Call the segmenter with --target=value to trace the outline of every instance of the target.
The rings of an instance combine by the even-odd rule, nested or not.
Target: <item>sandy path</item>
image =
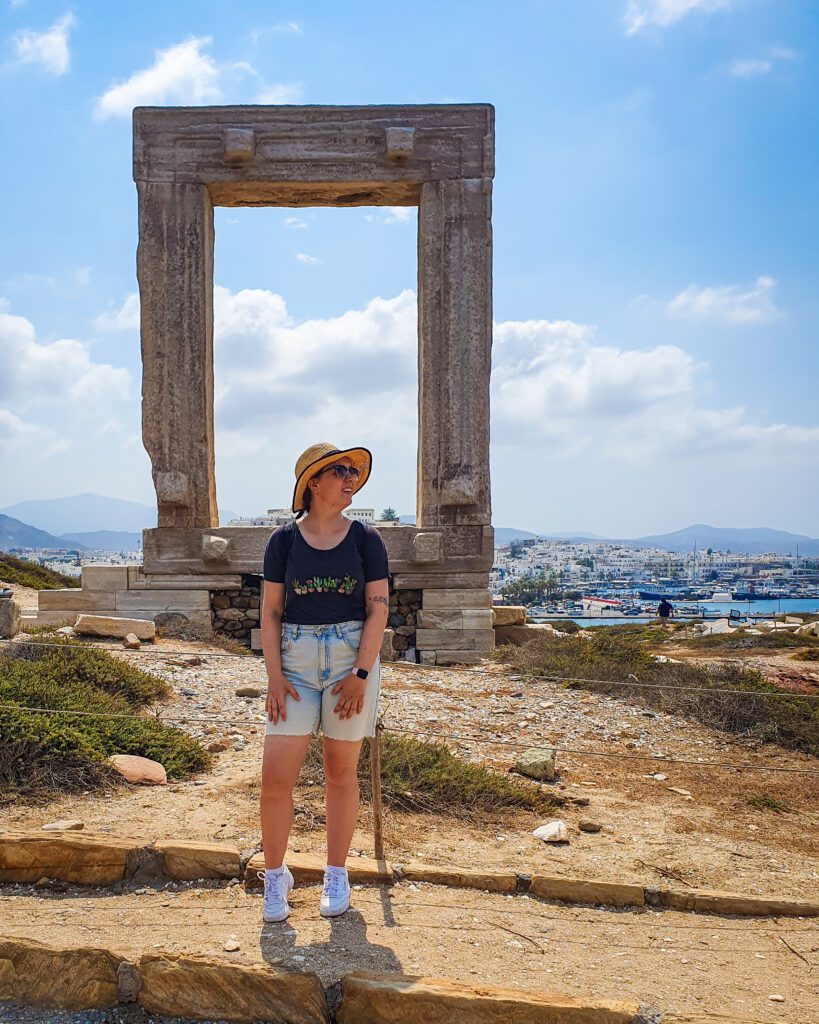
[[[393,888],[356,888],[353,909],[341,919],[325,922],[317,914],[318,886],[298,887],[293,894],[291,919],[279,925],[261,924],[261,897],[238,886],[211,888],[189,884],[170,884],[161,889],[144,888],[122,894],[74,889],[60,895],[6,886],[0,898],[5,933],[70,946],[101,945],[132,958],[145,951],[198,952],[240,962],[265,962],[318,973],[326,985],[351,970],[375,970],[450,977],[464,981],[610,998],[632,998],[658,1010],[684,1012],[718,1010],[763,1021],[806,1022],[815,1018],[819,1000],[819,972],[811,971],[797,953],[816,964],[819,930],[811,921],[735,919],[645,910],[622,912],[548,905],[524,896],[503,896],[403,883]],[[234,935],[242,946],[237,954],[223,953],[224,942]],[[771,1003],[770,994],[784,995],[785,1003]]]

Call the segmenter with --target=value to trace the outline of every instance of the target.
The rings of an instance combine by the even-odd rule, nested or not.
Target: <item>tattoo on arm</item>
[[[368,599],[370,603],[376,604],[380,603],[388,606],[388,600],[386,597],[378,595],[379,596],[373,596]]]

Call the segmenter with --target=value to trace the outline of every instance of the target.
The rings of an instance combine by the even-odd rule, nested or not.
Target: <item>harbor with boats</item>
[[[543,539],[519,542],[497,549],[493,577],[493,601],[526,605],[529,621],[571,620],[596,625],[656,620],[659,602],[670,602],[676,620],[712,620],[727,618],[737,623],[751,624],[790,614],[819,614],[819,560],[770,553],[761,555],[736,552],[670,552],[659,549],[635,549],[605,542],[576,543]]]

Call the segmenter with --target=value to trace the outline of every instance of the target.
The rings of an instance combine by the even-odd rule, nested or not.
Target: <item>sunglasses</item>
[[[338,464],[334,464],[323,469],[317,475],[328,472],[333,472],[339,480],[343,481],[349,478],[354,481],[358,480],[360,473],[359,468],[352,466],[348,467]]]

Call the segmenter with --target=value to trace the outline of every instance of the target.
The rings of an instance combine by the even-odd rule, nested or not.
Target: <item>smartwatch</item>
[[[365,680],[368,678],[369,672],[362,668],[356,668],[353,673],[354,675],[363,680]]]

